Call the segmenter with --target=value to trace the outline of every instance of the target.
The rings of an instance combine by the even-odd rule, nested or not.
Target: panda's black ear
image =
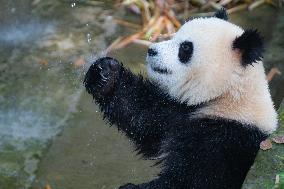
[[[216,12],[215,11],[214,17],[225,20],[226,22],[228,20],[228,16],[227,12],[225,8],[221,8],[221,9]]]
[[[233,49],[238,49],[242,54],[242,65],[244,66],[255,63],[263,58],[264,47],[263,46],[263,39],[259,32],[256,30],[248,29],[250,30],[245,30],[243,34],[235,39],[233,42]]]

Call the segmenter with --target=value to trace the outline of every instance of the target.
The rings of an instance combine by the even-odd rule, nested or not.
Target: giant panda
[[[249,29],[245,30],[227,21],[227,12],[223,9],[216,12],[214,16],[203,18],[196,18],[186,22],[170,40],[152,44],[149,48],[147,56],[147,65],[148,79],[134,74],[115,59],[108,57],[100,58],[91,66],[86,74],[84,82],[87,92],[91,94],[99,105],[104,115],[111,125],[115,125],[133,141],[138,151],[146,158],[158,158],[162,169],[157,178],[147,183],[137,184],[128,183],[120,187],[120,189],[240,189],[247,173],[253,163],[262,141],[277,128],[277,115],[272,102],[266,79],[262,60],[263,46],[262,38],[257,30]]]

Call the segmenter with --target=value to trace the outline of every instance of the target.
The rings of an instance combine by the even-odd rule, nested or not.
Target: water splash
[[[76,5],[75,1],[74,3],[71,3],[71,8],[74,8]]]
[[[88,44],[89,43],[90,44],[92,40],[91,35],[89,32],[86,36]]]

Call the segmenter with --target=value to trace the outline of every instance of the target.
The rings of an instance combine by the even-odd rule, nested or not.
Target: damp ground
[[[134,148],[128,139],[104,122],[101,114],[89,95],[87,95],[82,85],[82,79],[87,68],[96,57],[101,56],[106,48],[116,37],[133,32],[116,25],[113,21],[113,17],[129,18],[130,14],[121,9],[114,9],[110,1],[98,1],[36,0],[8,1],[0,0],[0,98],[0,189],[25,189],[29,188],[40,189],[49,184],[54,189],[84,189],[95,188],[101,189],[116,188],[122,184],[129,182],[138,183],[150,180],[158,173],[160,167],[151,167],[155,162],[143,159],[135,155]],[[284,56],[280,55],[284,48],[283,26],[277,21],[284,18],[283,14],[270,7],[260,7],[256,11],[232,15],[232,21],[246,27],[252,26],[260,29],[265,36],[269,48],[266,55],[267,70],[276,65],[284,73],[283,66]],[[145,64],[146,48],[134,44],[124,49],[111,53],[115,57],[136,73],[140,72],[145,73]],[[278,106],[283,96],[284,77],[278,76],[271,83],[273,98]]]

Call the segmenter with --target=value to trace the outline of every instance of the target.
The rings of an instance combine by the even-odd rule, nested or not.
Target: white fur
[[[267,83],[262,62],[260,62],[244,67],[241,64],[241,53],[233,49],[232,45],[235,38],[244,32],[242,28],[223,20],[214,17],[210,18],[201,18],[195,19],[184,24],[171,40],[153,44],[150,48],[154,49],[158,52],[157,56],[147,57],[148,67],[148,74],[151,80],[157,83],[169,93],[173,97],[182,102],[186,102],[189,105],[196,105],[201,103],[208,102],[207,105],[194,114],[196,117],[209,116],[216,117],[220,117],[237,120],[244,123],[254,124],[263,131],[270,133],[274,131],[277,127],[277,115],[274,109]],[[179,61],[178,52],[180,44],[186,40],[193,43],[193,55],[189,63],[184,64]],[[171,71],[171,74],[161,74],[152,70],[151,65],[157,66],[161,68],[166,68]]]

